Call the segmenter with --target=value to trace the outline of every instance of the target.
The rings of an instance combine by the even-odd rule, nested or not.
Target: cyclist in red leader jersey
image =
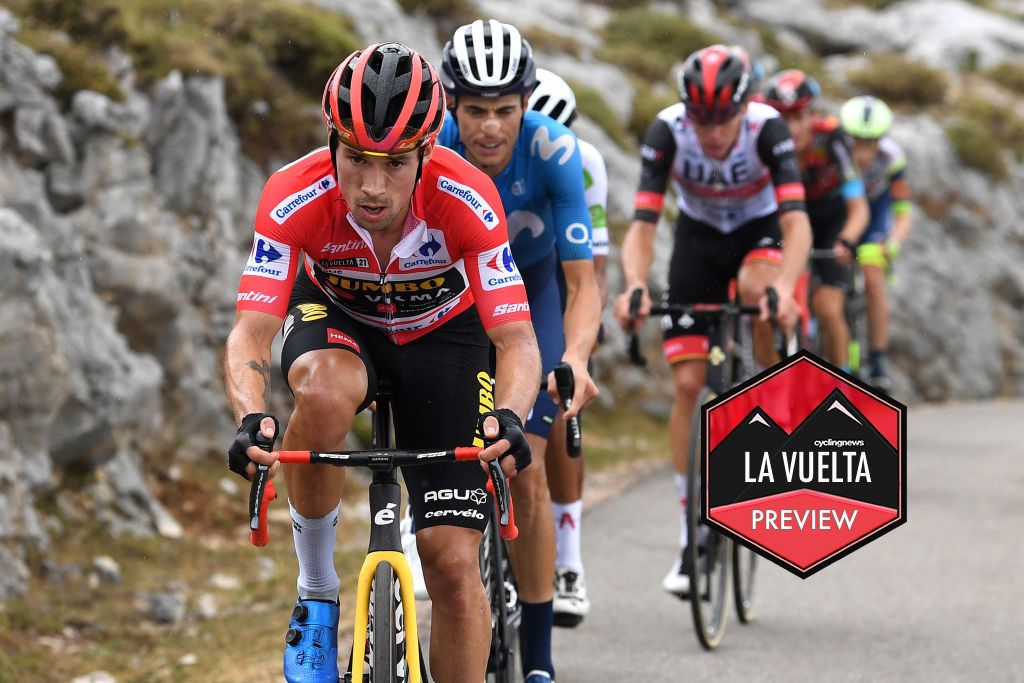
[[[637,325],[642,324],[651,307],[646,285],[652,259],[654,234],[670,175],[675,185],[680,208],[670,266],[667,300],[672,303],[727,301],[729,280],[737,276],[740,299],[747,304],[760,303],[763,315],[753,328],[757,361],[766,366],[777,361],[764,292],[772,284],[779,293],[779,321],[785,330],[792,329],[800,312],[792,294],[810,251],[811,233],[804,203],[804,191],[788,128],[775,110],[763,104],[747,102],[754,84],[749,58],[741,48],[716,45],[695,52],[685,62],[678,79],[682,102],[662,110],[646,131],[641,151],[642,169],[634,216],[621,251],[627,291],[616,300],[616,316],[624,328],[629,327],[629,296],[636,287],[644,292]],[[705,322],[666,317],[663,322],[665,355],[672,368],[676,395],[670,416],[670,443],[676,470],[682,527],[680,543],[684,549],[663,581],[664,590],[679,595],[689,594],[689,583],[683,561],[687,544],[685,514],[689,430],[698,395],[705,382],[708,345]]]
[[[541,377],[539,355],[524,287],[510,252],[503,209],[491,180],[449,150],[433,146],[445,112],[445,95],[433,67],[404,44],[375,44],[349,56],[332,74],[324,93],[323,112],[330,131],[329,144],[282,168],[266,183],[257,212],[254,246],[240,282],[236,321],[227,343],[225,366],[228,394],[241,428],[229,452],[229,467],[249,477],[258,462],[279,469],[272,456],[254,446],[257,431],[270,440],[277,436],[278,422],[268,411],[271,341],[284,322],[282,369],[296,403],[283,439],[285,449],[340,450],[356,414],[374,399],[379,377],[390,381],[397,443],[402,448],[439,448],[474,442],[478,416],[490,446],[480,454],[483,461],[513,454],[501,464],[510,476],[530,462],[521,421],[533,403]],[[424,496],[433,490],[483,491],[484,468],[469,463],[426,467],[406,476],[426,582],[434,599],[430,665],[436,681],[477,683],[484,678],[489,644],[489,611],[478,568],[478,549],[488,510],[485,496]],[[300,468],[284,467],[299,565],[297,601],[286,639],[284,670],[288,681],[337,683],[338,578],[332,561],[344,470],[322,466]],[[488,336],[497,348],[496,386],[491,393]]]

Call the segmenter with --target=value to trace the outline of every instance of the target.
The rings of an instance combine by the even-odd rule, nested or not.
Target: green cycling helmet
[[[893,115],[891,109],[881,100],[871,96],[858,96],[849,100],[842,105],[839,116],[842,129],[848,134],[855,138],[874,140],[880,139],[887,133],[893,122]]]

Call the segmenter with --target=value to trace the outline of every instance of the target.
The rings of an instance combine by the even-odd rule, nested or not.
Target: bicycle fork
[[[378,565],[382,563],[390,564],[399,583],[405,635],[405,652],[407,679],[410,683],[427,683],[422,680],[412,572],[401,549],[401,538],[399,529],[400,489],[393,471],[375,471],[369,490],[369,499],[372,522],[368,550],[358,577],[352,660],[351,682],[362,683],[367,646],[367,631],[370,606],[371,585]],[[385,591],[394,591],[392,586],[375,586],[378,599],[384,599]],[[382,646],[381,639],[394,637],[392,633],[382,634],[374,633],[375,646]]]

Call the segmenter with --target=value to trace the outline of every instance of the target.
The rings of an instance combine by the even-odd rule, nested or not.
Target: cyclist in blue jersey
[[[582,523],[582,495],[584,476],[584,461],[582,457],[569,458],[563,422],[555,425],[545,458],[551,495],[556,537],[556,564],[554,598],[554,622],[556,626],[576,627],[589,612],[590,602],[587,593],[581,549]],[[609,250],[607,220],[608,181],[605,162],[599,150],[585,140],[578,139],[583,169],[585,197],[588,205],[592,232],[592,248],[602,307],[606,302],[606,269]],[[553,72],[538,67],[537,84],[529,99],[529,107],[546,115],[569,128],[575,120],[577,115],[575,94],[567,82]]]
[[[492,20],[478,20],[457,30],[443,52],[442,78],[452,106],[438,142],[453,149],[491,177],[498,190],[507,215],[512,254],[526,287],[549,391],[541,391],[526,424],[527,438],[534,454],[544,454],[556,412],[553,366],[561,359],[572,365],[576,388],[571,408],[558,417],[564,421],[575,414],[598,393],[586,367],[600,324],[600,298],[593,265],[590,229],[578,140],[567,128],[539,112],[527,111],[527,99],[537,80],[531,47],[515,27]],[[551,655],[552,600],[555,556],[554,525],[544,459],[540,457],[512,483],[521,535],[512,546],[512,558],[523,608],[522,654],[527,683],[545,683],[555,679]],[[556,275],[556,265],[562,265],[566,287],[564,318]],[[499,263],[493,276],[503,276]]]

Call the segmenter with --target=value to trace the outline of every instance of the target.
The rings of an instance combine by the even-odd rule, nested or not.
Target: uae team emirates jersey
[[[373,252],[371,235],[355,222],[338,188],[328,148],[321,148],[280,169],[267,181],[257,209],[254,244],[239,285],[237,310],[256,310],[284,318],[297,270],[301,266],[336,306],[358,321],[386,332],[395,343],[403,344],[425,335],[475,304],[485,328],[530,318],[525,288],[510,249],[504,213],[496,189],[488,177],[448,149],[436,146],[414,194],[403,237],[392,251],[389,262],[381,265]]]

